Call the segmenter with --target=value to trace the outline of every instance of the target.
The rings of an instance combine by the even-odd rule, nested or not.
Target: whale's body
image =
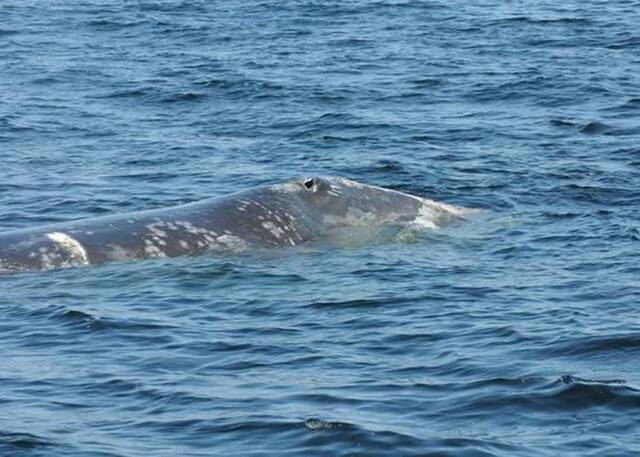
[[[74,221],[0,234],[0,272],[38,271],[75,266],[100,264],[107,262],[162,257],[193,255],[205,252],[241,252],[258,247],[294,246],[325,237],[333,231],[347,227],[367,229],[392,224],[418,223],[435,227],[454,219],[463,218],[470,210],[441,203],[396,191],[362,184],[342,178],[326,177],[313,177],[271,186],[258,187],[219,198],[214,198],[175,207]]]

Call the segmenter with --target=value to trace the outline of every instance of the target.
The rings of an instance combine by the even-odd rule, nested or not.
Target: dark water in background
[[[355,1],[94,2],[6,0],[0,4],[0,230],[50,222],[178,204],[311,173],[337,174],[458,204],[488,208],[490,214],[466,225],[425,234],[417,242],[219,258],[174,259],[0,278],[0,454],[9,456],[402,455],[500,456],[563,455],[623,456],[640,454],[639,183],[640,165],[640,2]]]

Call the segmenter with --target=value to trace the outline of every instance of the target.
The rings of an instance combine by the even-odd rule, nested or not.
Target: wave
[[[98,99],[116,99],[131,100],[142,99],[147,102],[156,103],[198,102],[206,99],[207,95],[203,93],[186,90],[182,91],[178,90],[165,90],[155,86],[144,86],[135,88],[113,91],[94,97]]]
[[[44,438],[34,434],[23,432],[14,432],[0,431],[0,453],[4,451],[8,453],[4,455],[16,455],[21,452],[54,446],[55,442]]]
[[[522,24],[545,25],[556,25],[560,26],[571,25],[589,25],[593,23],[592,19],[580,17],[551,17],[547,18],[541,17],[535,17],[519,15],[516,15],[495,20],[492,24]]]
[[[541,378],[533,378],[528,382],[522,383],[518,380],[492,380],[475,385],[471,384],[464,385],[457,402],[452,406],[435,404],[441,414],[465,417],[469,414],[479,416],[489,413],[522,418],[532,415],[544,422],[549,412],[572,415],[585,410],[597,409],[603,414],[614,416],[620,413],[640,412],[640,390],[628,386],[624,380],[590,380],[568,375],[564,375],[549,382]]]
[[[544,347],[544,352],[550,355],[559,356],[574,356],[597,355],[612,351],[617,351],[636,350],[640,349],[640,334],[632,333],[627,334],[589,335],[581,335],[559,338],[551,342]]]

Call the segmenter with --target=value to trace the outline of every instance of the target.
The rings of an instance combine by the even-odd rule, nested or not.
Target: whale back
[[[239,254],[257,248],[292,246],[345,233],[369,236],[380,228],[391,225],[416,224],[433,228],[464,217],[468,210],[388,189],[366,185],[342,178],[326,177],[309,177],[278,185],[258,187],[219,198],[213,198],[181,206],[67,222],[0,234],[0,272],[35,271],[137,259],[194,255],[206,252]]]

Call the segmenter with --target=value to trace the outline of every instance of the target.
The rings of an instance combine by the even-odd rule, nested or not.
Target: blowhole
[[[309,179],[304,182],[304,186],[308,189],[310,189],[312,188],[314,184],[314,180],[313,179]]]

